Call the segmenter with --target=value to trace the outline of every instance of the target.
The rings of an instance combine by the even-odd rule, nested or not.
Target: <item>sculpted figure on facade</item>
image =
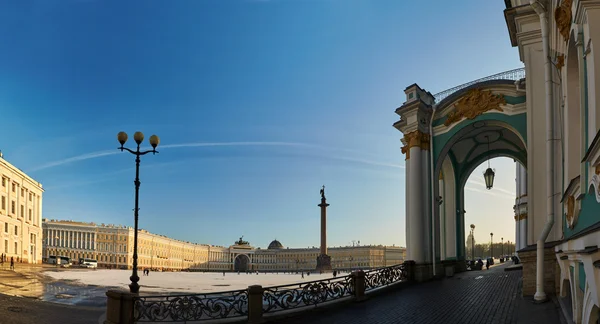
[[[485,112],[492,110],[497,110],[501,112],[504,110],[499,106],[507,103],[503,95],[497,95],[492,93],[491,90],[471,89],[455,104],[456,110],[448,115],[444,125],[448,126],[463,119],[461,118],[473,119]]]

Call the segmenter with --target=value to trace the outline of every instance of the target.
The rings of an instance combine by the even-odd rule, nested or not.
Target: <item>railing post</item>
[[[263,294],[264,290],[261,285],[253,285],[248,287],[248,323],[252,324],[259,323],[263,323]]]
[[[409,260],[403,263],[405,270],[407,274],[407,279],[409,282],[413,282],[415,278],[415,261]]]
[[[365,298],[366,283],[365,282],[365,272],[361,270],[357,270],[357,271],[352,272],[353,285],[355,301],[363,301]]]
[[[104,324],[130,324],[134,323],[133,317],[134,311],[134,298],[139,295],[122,290],[108,290],[106,293],[107,298],[106,319]]]

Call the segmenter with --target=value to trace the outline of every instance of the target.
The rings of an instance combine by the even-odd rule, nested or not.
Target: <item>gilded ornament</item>
[[[564,54],[562,54],[557,56],[556,64],[556,68],[560,70],[563,66],[564,68],[564,58],[565,58]]]
[[[598,165],[596,165],[595,168],[595,173],[596,175],[600,175],[600,164]]]
[[[571,10],[572,0],[563,0],[560,5],[556,8],[555,13],[555,19],[557,27],[560,33],[563,37],[566,43],[568,41],[572,19],[572,14]]]
[[[491,90],[472,89],[455,104],[456,110],[449,114],[444,124],[444,125],[448,126],[462,119],[462,118],[473,119],[485,112],[492,110],[497,110],[502,112],[503,110],[499,105],[507,103],[503,95],[497,95],[492,93]]]
[[[404,140],[406,144],[401,149],[402,153],[406,155],[406,160],[410,159],[410,148],[415,147],[419,147],[423,150],[429,150],[429,146],[430,136],[417,130],[404,135]]]
[[[519,221],[522,220],[527,219],[527,213],[522,213],[524,214],[515,215],[514,217],[515,221]]]
[[[574,196],[570,195],[572,196],[568,196],[567,201],[567,208],[566,217],[569,228],[572,228],[572,221],[574,216],[575,204],[575,200]]]

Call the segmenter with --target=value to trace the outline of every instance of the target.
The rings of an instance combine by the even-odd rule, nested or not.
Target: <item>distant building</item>
[[[187,270],[194,271],[244,271],[248,270],[269,271],[315,270],[319,248],[286,248],[277,240],[272,241],[266,249],[255,248],[241,238],[229,247],[225,247],[185,242],[149,232],[145,230],[138,230],[138,267],[169,271]],[[133,248],[134,230],[130,227],[70,221],[44,220],[43,225],[45,245],[43,256],[45,260],[50,256],[64,256],[76,261],[80,258],[97,259],[99,267],[131,269],[133,261]],[[398,264],[404,261],[405,247],[374,246],[334,247],[329,249],[334,269],[368,269]]]
[[[0,191],[0,253],[6,255],[9,261],[12,256],[15,261],[30,263],[41,263],[42,259],[42,195],[44,191],[42,185],[5,160],[0,152],[0,174],[1,178]]]

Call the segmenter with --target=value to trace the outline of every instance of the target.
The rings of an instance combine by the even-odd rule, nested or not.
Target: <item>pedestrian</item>
[[[225,271],[223,271],[223,276],[225,276]]]
[[[15,258],[11,257],[10,262],[10,270],[14,270],[14,259]]]
[[[304,278],[304,273],[302,270],[301,274],[301,278]]]

